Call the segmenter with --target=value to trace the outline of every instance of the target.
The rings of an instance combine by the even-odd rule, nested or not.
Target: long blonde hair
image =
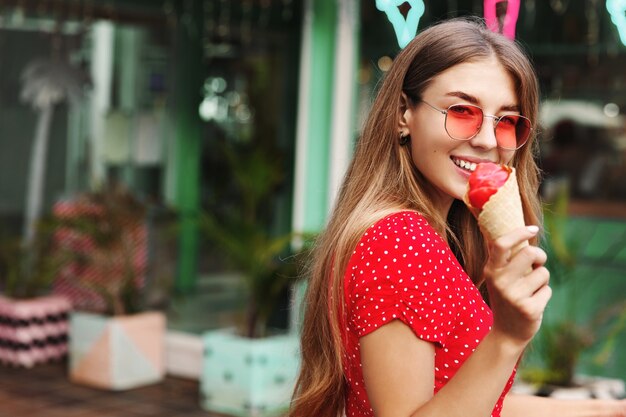
[[[436,76],[454,65],[495,56],[512,77],[522,114],[535,121],[538,113],[538,87],[535,72],[527,57],[515,43],[486,29],[479,20],[453,19],[436,25],[423,31],[397,55],[379,90],[356,147],[353,159],[348,169],[334,209],[325,230],[318,239],[313,254],[304,306],[305,312],[301,338],[302,365],[290,409],[290,417],[337,417],[344,409],[345,385],[342,363],[343,351],[340,325],[343,312],[343,276],[350,257],[360,238],[368,227],[386,215],[401,210],[414,210],[422,214],[435,229],[447,236],[470,277],[479,285],[486,258],[486,247],[475,220],[462,203],[455,202],[447,219],[438,214],[431,204],[432,187],[412,163],[410,146],[399,146],[398,124],[401,114],[401,93],[406,92],[409,97],[418,97]],[[516,168],[527,225],[540,222],[540,207],[537,194],[539,179],[538,169],[534,161],[537,146],[534,134],[525,146],[517,151],[511,164]]]

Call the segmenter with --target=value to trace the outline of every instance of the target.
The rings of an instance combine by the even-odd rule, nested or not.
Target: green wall
[[[612,310],[612,317],[625,313],[626,303],[626,222],[606,219],[574,217],[568,220],[564,231],[565,241],[573,256],[573,264],[568,268],[551,267],[551,285],[554,291],[544,316],[544,324],[548,325],[565,320],[570,320],[583,327],[585,335],[593,340],[592,346],[585,350],[581,358],[577,369],[578,373],[611,377],[626,378],[626,334],[626,328],[622,328],[617,335],[612,353],[607,362],[599,363],[595,360],[600,350],[606,346],[608,331],[611,325],[616,323],[616,318],[607,324],[600,323],[602,315]],[[533,364],[541,363],[540,351],[542,347],[536,342],[527,353],[526,363]],[[536,340],[541,340],[541,330]]]

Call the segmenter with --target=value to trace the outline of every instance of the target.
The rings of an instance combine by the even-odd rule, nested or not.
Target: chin
[[[454,192],[450,195],[455,199],[460,200],[462,201],[466,193],[467,189],[467,182],[466,182],[462,185],[456,186],[453,191]]]

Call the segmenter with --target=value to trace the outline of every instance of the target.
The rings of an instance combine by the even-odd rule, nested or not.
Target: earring
[[[410,140],[410,135],[406,135],[402,132],[400,132],[400,138],[399,142],[400,146],[405,146]]]

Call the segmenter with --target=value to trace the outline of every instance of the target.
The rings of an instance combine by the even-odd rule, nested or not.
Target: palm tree
[[[32,244],[35,232],[35,225],[41,214],[43,195],[43,187],[50,128],[55,105],[67,99],[76,103],[82,96],[84,88],[89,84],[87,76],[77,68],[73,67],[58,59],[36,59],[27,65],[21,76],[23,84],[21,94],[21,100],[31,105],[39,114],[31,154],[29,172],[27,183],[26,210],[22,239],[24,247],[28,247]]]

